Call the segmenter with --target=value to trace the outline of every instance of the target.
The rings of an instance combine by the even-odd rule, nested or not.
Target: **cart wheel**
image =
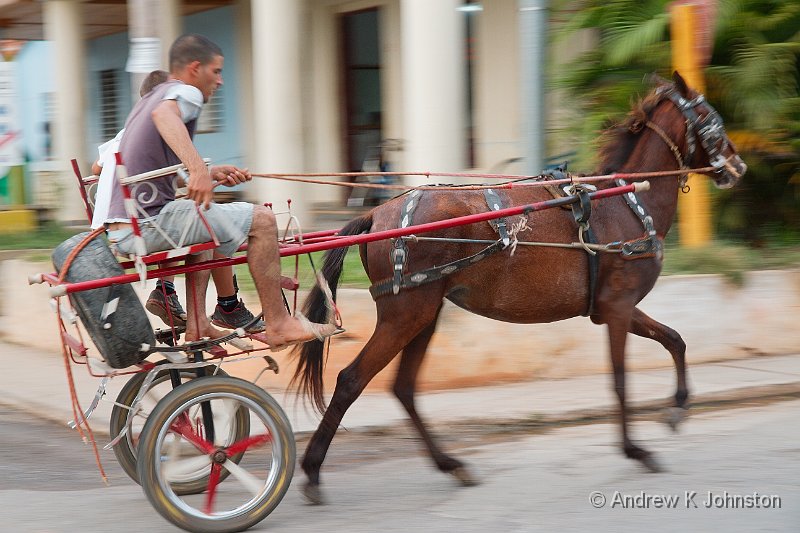
[[[142,351],[143,345],[152,347],[156,342],[150,322],[140,301],[130,284],[124,284],[72,293],[69,297],[84,326],[101,354],[112,368],[124,368],[141,362],[147,355],[147,351]],[[65,277],[68,282],[75,282],[100,279],[125,274],[123,269],[103,238],[97,237],[87,244],[73,260]],[[61,243],[53,250],[52,257],[54,265],[59,272],[70,253],[89,233],[80,233]],[[101,318],[107,304],[112,302],[118,311],[114,312],[107,318]]]
[[[156,404],[173,389],[168,369],[157,374],[144,397],[140,400],[141,408],[136,413],[126,434],[113,448],[118,461],[127,475],[138,483],[136,451],[142,428]],[[110,436],[115,437],[127,426],[130,408],[148,373],[138,373],[133,376],[120,391],[111,413],[110,422]],[[177,494],[196,494],[204,491],[208,482],[208,472],[198,471],[195,477],[173,482],[172,487]],[[239,409],[235,416],[235,423],[230,426],[236,433],[224,437],[231,442],[237,441],[249,435],[249,418],[246,409]],[[183,369],[180,373],[181,382],[184,383],[197,378],[195,371]],[[207,372],[220,376],[227,376],[226,372],[213,365],[208,365]],[[230,459],[239,463],[243,454],[237,454]],[[222,413],[218,413],[215,419],[215,424],[221,424]],[[221,474],[226,477],[229,473],[225,471]]]
[[[159,402],[146,421],[139,440],[137,470],[144,492],[155,509],[167,520],[188,531],[221,533],[245,530],[264,519],[281,501],[291,482],[295,463],[295,441],[288,419],[276,401],[260,387],[237,378],[215,376],[190,381],[173,390]],[[205,439],[210,430],[203,424],[194,424],[195,413],[203,404],[210,405],[211,412],[247,410],[252,428],[249,436],[228,444],[210,443]],[[208,475],[205,494],[181,496],[173,489],[172,480],[186,471],[195,472],[202,467]],[[231,461],[229,457],[246,451],[240,465]],[[222,474],[226,471],[231,474],[222,488]],[[221,428],[215,426],[214,433],[218,433]]]

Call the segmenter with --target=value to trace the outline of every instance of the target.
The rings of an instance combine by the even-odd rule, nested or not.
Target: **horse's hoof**
[[[670,407],[665,410],[665,418],[664,420],[669,426],[673,432],[677,431],[679,426],[688,416],[688,410],[684,408],[676,407]]]
[[[306,483],[303,489],[303,494],[306,500],[309,505],[324,505],[325,503],[321,489],[318,484]]]
[[[462,486],[474,486],[479,484],[479,480],[471,475],[468,469],[464,466],[460,466],[449,472],[461,483]]]
[[[642,464],[649,472],[654,473],[659,473],[664,471],[656,460],[653,455],[648,455],[640,459]]]

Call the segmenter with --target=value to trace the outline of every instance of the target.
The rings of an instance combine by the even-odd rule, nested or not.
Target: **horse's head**
[[[724,189],[733,187],[746,172],[747,166],[738,154],[733,144],[727,136],[722,119],[716,110],[706,101],[704,96],[690,89],[680,75],[676,71],[673,75],[673,83],[662,81],[655,91],[673,102],[686,119],[687,166],[712,166],[715,170],[707,174],[712,178],[716,186]],[[700,150],[696,149],[699,140]]]

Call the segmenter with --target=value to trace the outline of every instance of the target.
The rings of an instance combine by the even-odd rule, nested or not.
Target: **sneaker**
[[[160,290],[154,289],[150,294],[145,306],[148,311],[162,320],[168,326],[173,325],[177,327],[186,327],[187,316],[180,303],[176,293],[170,294],[165,297],[164,293]]]
[[[218,303],[215,310],[211,317],[211,323],[217,326],[228,329],[235,329],[247,326],[256,318],[245,306],[240,299],[235,308],[229,312],[224,311]],[[265,331],[265,322],[261,319],[259,319],[245,329],[247,333],[255,333]]]

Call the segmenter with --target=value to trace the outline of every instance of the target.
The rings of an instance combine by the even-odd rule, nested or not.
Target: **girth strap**
[[[574,218],[579,227],[579,238],[582,243],[597,244],[597,238],[589,223],[591,215],[591,200],[589,196],[590,189],[581,184],[574,184],[564,191],[578,197],[579,201],[571,205]],[[588,248],[585,248],[588,258],[589,266],[589,291],[587,308],[582,316],[589,316],[593,313],[595,296],[599,267],[599,258],[596,252]]]

